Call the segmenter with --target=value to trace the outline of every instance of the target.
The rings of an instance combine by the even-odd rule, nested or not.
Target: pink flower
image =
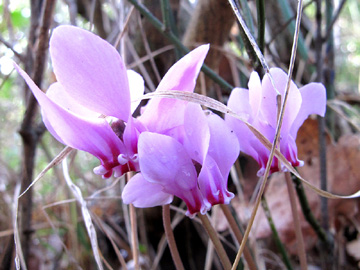
[[[239,154],[239,145],[236,137],[219,116],[211,113],[205,113],[198,104],[189,103],[185,107],[184,122],[182,126],[176,128],[177,136],[160,134],[151,132],[143,132],[139,138],[138,150],[141,172],[131,179],[124,189],[122,196],[124,203],[132,203],[137,207],[148,207],[170,203],[174,195],[184,200],[188,208],[187,215],[192,216],[199,211],[203,214],[216,204],[228,204],[234,195],[227,190],[227,181],[230,169]]]
[[[248,114],[248,122],[258,129],[271,143],[274,139],[278,113],[276,101],[277,92],[281,94],[283,102],[287,79],[287,74],[279,68],[272,68],[270,71],[276,89],[275,90],[268,74],[266,74],[261,82],[257,72],[252,72],[248,85],[249,89],[236,88],[232,91],[227,105],[238,114]],[[321,83],[310,83],[298,89],[294,82],[291,82],[290,90],[282,125],[279,144],[281,152],[293,166],[302,166],[303,162],[298,160],[296,142],[297,131],[310,114],[317,114],[321,116],[325,116],[326,104],[326,91],[324,87]],[[244,153],[253,157],[261,167],[257,175],[263,175],[269,155],[269,151],[255,136],[247,127],[244,123],[230,116],[226,116],[226,122],[235,132],[240,142],[241,148]],[[279,170],[279,162],[275,157],[271,167],[271,173]],[[285,171],[285,167],[281,166],[281,170]]]
[[[132,112],[136,109],[138,102],[131,103],[131,99],[136,100],[144,93],[144,85],[142,77],[133,71],[127,71],[119,54],[113,46],[92,33],[73,26],[60,26],[54,30],[50,40],[50,55],[57,82],[51,85],[45,94],[38,88],[26,73],[16,66],[17,70],[27,83],[41,106],[43,120],[50,133],[59,141],[68,146],[91,153],[100,160],[101,165],[95,168],[94,172],[106,178],[110,177],[114,171],[119,176],[128,171],[139,169],[136,145],[138,136],[144,129],[143,125],[131,116]]]

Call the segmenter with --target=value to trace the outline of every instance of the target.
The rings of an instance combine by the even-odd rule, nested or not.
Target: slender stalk
[[[129,0],[134,6],[144,17],[148,19],[151,24],[159,31],[183,53],[188,53],[189,49],[185,46],[183,44],[177,36],[173,32],[169,31],[165,31],[165,25],[159,21],[144,5],[140,3],[136,0]],[[234,87],[222,78],[206,65],[204,63],[201,70],[210,78],[221,87],[225,90],[230,92]]]
[[[231,269],[231,263],[222,244],[221,244],[220,240],[217,235],[217,233],[211,224],[207,216],[206,215],[198,214],[197,216],[201,221],[203,226],[207,232],[210,238],[213,243],[224,269]]]
[[[131,204],[129,206],[131,229],[131,246],[134,264],[134,269],[136,270],[140,270],[139,263],[139,250],[137,234],[137,224],[135,207]]]
[[[305,248],[304,241],[302,233],[301,226],[298,214],[294,188],[292,184],[292,182],[291,177],[289,172],[285,172],[285,178],[287,186],[290,202],[292,213],[295,229],[295,231],[297,243],[298,254],[300,262],[301,270],[307,270],[307,262]]]
[[[168,242],[168,244],[172,258],[177,270],[183,270],[185,269],[181,260],[176,244],[172,228],[171,229],[170,209],[170,205],[168,204],[162,207],[163,218],[163,222],[165,234]]]
[[[239,228],[237,223],[229,208],[229,206],[222,204],[221,203],[220,207],[222,210],[230,226],[230,227],[234,234],[239,244],[241,243],[243,239],[243,235]],[[244,253],[244,257],[247,263],[250,270],[255,270],[259,268],[257,266],[248,247],[246,246],[245,245]]]
[[[293,269],[289,258],[285,248],[282,242],[281,241],[274,223],[272,217],[271,213],[266,200],[265,196],[263,196],[261,200],[262,205],[265,215],[267,219],[272,232],[273,237],[276,245],[278,249],[282,256],[284,264],[285,264],[288,270],[292,270]]]

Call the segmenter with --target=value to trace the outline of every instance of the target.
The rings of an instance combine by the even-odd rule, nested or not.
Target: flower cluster
[[[50,133],[60,142],[71,147],[88,152],[99,159],[100,165],[94,169],[94,173],[109,179],[112,175],[120,176],[129,171],[137,172],[126,185],[122,194],[123,201],[139,207],[149,207],[171,203],[173,196],[181,198],[187,205],[187,215],[192,216],[199,212],[203,214],[216,204],[228,204],[234,195],[227,190],[227,180],[231,167],[239,155],[241,145],[244,152],[254,157],[264,170],[269,152],[246,127],[242,122],[229,116],[224,120],[217,115],[203,110],[200,105],[177,99],[153,98],[141,110],[141,114],[136,119],[132,114],[138,106],[144,91],[144,82],[141,76],[133,71],[127,70],[119,54],[114,47],[94,34],[73,26],[60,26],[54,30],[50,40],[50,56],[57,81],[50,86],[46,93],[42,92],[25,72],[15,65],[18,72],[23,77],[41,106],[42,119]],[[249,114],[248,121],[261,131],[269,140],[273,140],[276,123],[276,93],[284,94],[286,74],[278,69],[272,69],[270,73],[274,81],[272,85],[268,75],[260,82],[259,76],[254,72],[250,77],[249,90],[237,88],[231,93],[228,106],[236,112]],[[299,90],[292,82],[290,90],[290,96],[281,133],[280,150],[295,167],[301,164],[297,157],[295,141],[297,130],[310,113],[325,114],[325,88],[320,84],[309,84]],[[209,45],[202,45],[189,53],[172,66],[161,81],[156,91],[173,90],[193,92],[199,72],[209,49]],[[280,168],[276,158],[272,165],[272,173]]]
[[[114,174],[120,176],[129,171],[138,172],[125,187],[122,196],[125,203],[131,203],[139,207],[148,207],[170,203],[175,195],[184,200],[188,208],[188,215],[193,215],[198,212],[205,213],[215,204],[228,203],[234,195],[227,190],[227,180],[230,169],[240,151],[237,138],[219,116],[202,110],[200,105],[173,99],[163,99],[155,98],[149,101],[138,118],[132,116],[144,91],[144,83],[142,77],[134,71],[127,70],[118,52],[108,43],[90,32],[71,26],[60,26],[54,30],[50,42],[50,55],[57,82],[51,85],[45,95],[34,83],[26,73],[16,66],[17,70],[27,83],[41,106],[43,120],[47,128],[54,137],[65,145],[88,152],[98,158],[101,164],[93,172],[107,178]],[[194,50],[180,60],[167,72],[156,91],[169,90],[193,91],[201,67],[209,49],[209,45],[203,45]]]

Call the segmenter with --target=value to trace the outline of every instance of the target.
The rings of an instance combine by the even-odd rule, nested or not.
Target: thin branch
[[[4,40],[2,36],[0,36],[0,42],[4,44],[7,48],[11,50],[14,54],[21,62],[25,62],[25,56],[17,52],[10,43],[5,40]]]

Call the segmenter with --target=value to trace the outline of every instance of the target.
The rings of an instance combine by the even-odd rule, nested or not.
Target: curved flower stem
[[[185,269],[181,260],[176,244],[172,228],[171,227],[170,210],[170,206],[168,203],[167,205],[163,205],[162,209],[163,217],[163,222],[165,233],[168,243],[172,258],[177,270],[183,270]]]
[[[295,227],[295,231],[297,243],[298,254],[300,262],[301,270],[307,270],[307,262],[305,248],[304,241],[302,233],[301,228],[299,217],[297,210],[296,196],[295,193],[290,174],[289,172],[285,172],[285,177],[290,201],[293,219]]]
[[[210,238],[213,243],[224,269],[231,269],[231,263],[227,255],[223,246],[220,241],[220,240],[217,235],[217,233],[211,224],[207,216],[199,213],[198,216],[202,223]]]
[[[229,208],[229,206],[222,204],[220,204],[220,208],[221,208],[236,238],[239,244],[241,243],[243,239],[243,235],[239,228],[237,223]],[[258,269],[256,264],[248,247],[246,245],[244,251],[244,256],[250,270],[254,270]]]
[[[270,226],[276,245],[282,256],[284,264],[285,264],[288,270],[292,270],[293,269],[291,265],[290,260],[283,244],[280,239],[276,228],[272,218],[271,213],[266,200],[265,196],[262,196],[262,197],[261,201],[264,212]]]
[[[130,214],[131,232],[131,246],[134,264],[134,269],[136,270],[140,270],[139,263],[139,254],[138,250],[139,250],[138,246],[137,229],[136,213],[135,208],[131,203],[129,206],[130,210]]]

